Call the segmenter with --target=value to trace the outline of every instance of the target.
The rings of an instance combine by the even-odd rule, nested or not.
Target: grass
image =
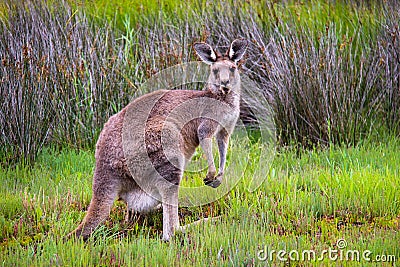
[[[93,151],[67,150],[59,152],[49,149],[44,150],[33,168],[19,166],[15,168],[1,168],[0,173],[2,180],[0,210],[0,261],[3,266],[32,266],[55,265],[78,266],[187,266],[256,266],[268,263],[259,260],[258,256],[262,258],[273,250],[298,251],[314,249],[318,254],[325,249],[335,249],[337,240],[344,239],[347,243],[345,250],[372,251],[371,258],[377,255],[393,255],[399,260],[400,252],[398,245],[400,238],[400,184],[398,163],[400,159],[400,139],[387,137],[383,142],[365,142],[353,148],[334,147],[324,150],[299,151],[291,148],[281,149],[273,161],[267,173],[261,173],[258,165],[250,166],[242,181],[221,199],[205,206],[180,209],[182,224],[189,223],[203,217],[221,215],[221,219],[214,223],[208,223],[191,228],[187,233],[180,233],[169,243],[161,242],[162,217],[161,212],[138,218],[129,223],[124,222],[125,204],[116,201],[110,218],[87,243],[77,240],[63,240],[64,236],[76,226],[83,217],[91,196],[91,180],[94,163]],[[247,191],[247,181],[251,178],[250,173],[267,177],[265,181],[253,194]],[[233,145],[231,149],[240,157],[247,158],[247,151]],[[228,168],[233,172],[241,172],[244,167],[231,164]],[[319,265],[320,262],[297,261],[293,264]],[[359,262],[342,260],[343,265],[358,266]],[[201,181],[201,175],[189,174],[190,178]],[[280,264],[275,254],[272,264]],[[392,257],[387,266],[395,264]],[[324,264],[332,264],[326,258]],[[241,143],[237,139],[233,144]]]
[[[231,1],[219,1],[189,0],[184,2],[167,0],[154,1],[122,0],[112,0],[108,1],[96,0],[87,5],[84,1],[68,1],[74,8],[83,10],[94,19],[102,23],[106,20],[111,22],[119,28],[124,30],[124,21],[128,15],[132,25],[145,25],[156,19],[160,19],[160,14],[167,22],[172,22],[177,18],[183,20],[188,18],[195,17],[194,13],[207,14],[207,11],[212,10],[219,12],[226,11],[234,6],[239,10],[251,10],[259,17],[261,23],[267,23],[270,27],[275,22],[280,20],[285,21],[295,20],[300,25],[311,27],[316,31],[323,29],[331,22],[339,23],[342,27],[337,33],[341,35],[347,32],[352,32],[357,29],[357,23],[369,24],[372,27],[376,22],[375,18],[380,15],[381,4],[372,2],[368,4],[362,3],[356,4],[346,1],[338,1],[334,3],[315,0],[309,1],[291,1],[270,3],[259,1],[245,1],[241,2]]]

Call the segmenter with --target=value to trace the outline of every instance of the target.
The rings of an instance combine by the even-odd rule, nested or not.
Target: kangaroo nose
[[[225,80],[227,81],[221,81],[221,85],[225,87],[229,84],[229,80]]]
[[[228,88],[229,82],[229,80],[225,80],[227,81],[221,81],[221,86],[220,90],[225,94],[228,94],[230,90],[229,86]]]

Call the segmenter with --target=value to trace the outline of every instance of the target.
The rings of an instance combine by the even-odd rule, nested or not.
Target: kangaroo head
[[[246,50],[248,42],[244,39],[237,39],[233,41],[224,55],[222,55],[216,50],[215,50],[209,45],[205,43],[195,43],[194,48],[197,54],[201,59],[204,62],[209,65],[211,70],[208,82],[211,90],[215,93],[229,94],[232,90],[240,90],[240,79],[239,74],[237,68],[237,63],[243,56]]]

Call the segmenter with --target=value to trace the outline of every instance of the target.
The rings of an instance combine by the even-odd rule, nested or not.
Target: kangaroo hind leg
[[[107,219],[110,213],[113,204],[118,194],[119,187],[118,184],[118,178],[114,173],[110,172],[101,172],[95,171],[93,186],[93,193],[91,201],[86,215],[81,223],[74,231],[70,233],[67,237],[75,236],[77,237],[81,237],[85,240],[87,240],[93,231],[103,222]],[[107,176],[105,180],[105,176]]]

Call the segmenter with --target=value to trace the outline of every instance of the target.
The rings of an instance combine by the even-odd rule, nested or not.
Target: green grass
[[[220,13],[226,12],[228,9],[251,10],[258,18],[260,23],[264,24],[264,27],[271,27],[275,21],[290,21],[300,26],[311,27],[314,32],[318,32],[324,29],[331,23],[340,24],[338,31],[339,36],[349,33],[352,33],[358,29],[358,24],[363,24],[372,29],[375,25],[380,16],[381,4],[372,2],[368,4],[361,3],[356,4],[346,1],[337,1],[334,3],[316,0],[308,1],[292,1],[270,3],[261,1],[214,1],[196,0],[180,1],[162,0],[158,1],[118,0],[96,0],[91,1],[89,5],[83,1],[68,1],[74,8],[83,10],[93,18],[102,23],[105,19],[111,22],[119,28],[123,30],[125,18],[129,17],[131,24],[140,27],[141,25],[150,23],[154,20],[162,19],[168,22],[173,22],[177,19],[183,20],[193,18],[195,14],[204,14],[208,11],[214,11]]]
[[[86,243],[74,240],[64,241],[63,237],[77,226],[84,215],[91,196],[91,180],[94,163],[93,151],[67,150],[58,153],[50,149],[43,152],[34,167],[1,168],[2,186],[0,190],[0,263],[4,266],[122,266],[255,266],[268,264],[258,259],[257,252],[262,257],[266,255],[263,250],[303,251],[312,249],[319,253],[325,249],[338,249],[335,245],[339,239],[345,239],[348,245],[344,250],[372,251],[371,258],[375,259],[376,255],[393,255],[399,260],[400,224],[400,184],[398,163],[400,159],[400,140],[396,138],[386,138],[380,142],[365,142],[353,148],[332,147],[324,150],[299,151],[289,148],[280,150],[265,174],[255,165],[249,165],[241,182],[231,191],[219,200],[201,207],[181,208],[181,224],[189,223],[203,217],[221,215],[219,221],[193,227],[186,233],[180,233],[169,243],[161,242],[162,214],[158,212],[129,223],[124,223],[125,205],[121,202],[116,202],[109,220],[95,233],[93,238]],[[243,166],[231,164],[241,157],[246,159],[250,156],[238,140],[233,140],[231,149],[229,173],[242,173]],[[253,174],[267,179],[254,193],[248,192],[246,188]],[[325,265],[338,264],[359,266],[360,262],[352,261],[331,262],[326,256]],[[186,173],[195,180],[194,185],[201,183],[201,175]],[[320,265],[319,261],[312,262],[300,261],[293,264]],[[275,251],[274,263],[279,264]],[[385,263],[392,267],[393,259]]]

